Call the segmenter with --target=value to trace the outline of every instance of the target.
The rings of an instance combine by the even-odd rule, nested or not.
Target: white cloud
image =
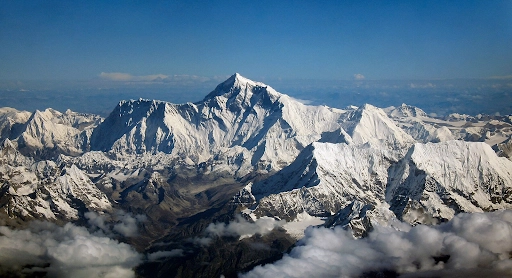
[[[270,232],[277,227],[281,227],[287,222],[283,220],[279,221],[270,217],[262,217],[252,222],[247,221],[241,215],[237,215],[234,221],[227,223],[210,223],[204,231],[205,235],[204,237],[195,237],[190,239],[189,241],[196,245],[205,246],[210,245],[215,237],[238,237],[238,239],[247,238],[257,234],[264,235]]]
[[[106,72],[102,72],[99,76],[100,78],[112,81],[139,82],[160,82],[164,81],[170,77],[168,76],[163,74],[159,74],[142,76],[135,76],[128,73],[112,72],[108,73]]]
[[[435,85],[430,82],[422,84],[413,83],[410,83],[409,86],[411,89],[421,89],[434,88],[437,86]]]
[[[129,245],[107,237],[91,234],[85,227],[79,227],[69,223],[62,227],[48,222],[33,222],[27,230],[13,230],[4,226],[0,226],[0,276],[5,272],[27,273],[38,271],[44,271],[51,277],[135,277],[133,268],[141,262],[142,256]]]
[[[114,81],[132,81],[134,78],[135,77],[130,74],[126,73],[113,72],[109,73],[103,72],[100,75],[99,74],[100,78],[109,80]]]
[[[212,223],[206,228],[206,232],[210,235],[221,236],[237,236],[241,239],[243,238],[250,237],[256,234],[264,235],[270,232],[275,228],[283,225],[287,222],[283,221],[278,221],[273,218],[269,217],[262,217],[258,219],[253,222],[249,222],[242,217],[237,215],[236,219],[228,224],[222,223]]]
[[[194,243],[192,244],[203,246],[207,246],[211,244],[212,242],[212,238],[208,237],[195,237],[190,239],[189,238],[189,242]]]
[[[132,237],[138,234],[138,230],[139,224],[147,220],[146,216],[142,215],[138,215],[132,216],[132,214],[121,211],[116,212],[116,217],[119,222],[113,226],[113,231],[117,232],[122,235],[128,237]]]
[[[242,275],[242,277],[357,277],[372,271],[391,271],[407,277],[449,277],[455,274],[472,277],[501,276],[512,277],[512,261],[509,256],[512,251],[512,211],[502,211],[489,213],[459,214],[447,223],[436,226],[419,225],[399,231],[389,227],[376,226],[366,239],[354,239],[350,232],[342,229],[310,228],[306,231],[306,235],[290,253],[275,263],[257,267],[250,272]]]
[[[364,80],[365,78],[365,76],[359,73],[358,74],[354,74],[353,76],[355,80]]]
[[[85,217],[89,226],[93,230],[100,230],[107,235],[112,236],[114,232],[123,236],[128,237],[132,237],[138,235],[139,226],[148,219],[143,215],[135,215],[135,216],[130,213],[125,212],[121,210],[117,210],[113,215],[99,214],[95,212],[89,212],[85,213]]]
[[[202,76],[192,75],[173,75],[171,76],[163,74],[158,74],[139,76],[128,73],[114,72],[100,72],[99,77],[104,80],[119,82],[123,82],[152,83],[174,83],[184,85],[191,84],[202,83],[210,81],[219,81],[218,77],[211,78]]]
[[[147,257],[148,261],[157,261],[163,258],[176,257],[180,257],[184,255],[184,250],[180,249],[172,249],[174,250],[166,251],[159,251],[152,253],[147,254]]]
[[[512,79],[512,75],[508,75],[504,76],[492,76],[488,78],[490,79],[499,79],[503,80]]]

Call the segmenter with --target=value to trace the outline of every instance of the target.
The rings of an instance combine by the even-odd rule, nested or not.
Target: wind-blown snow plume
[[[33,222],[27,230],[13,230],[4,226],[0,226],[0,276],[5,275],[25,273],[46,273],[51,277],[135,277],[133,269],[142,261],[142,256],[129,245],[107,237],[91,234],[85,227],[79,227],[69,223],[62,227],[48,222]]]
[[[449,222],[436,226],[417,225],[413,227],[405,226],[405,230],[399,231],[390,227],[376,226],[366,239],[354,239],[350,232],[339,228],[332,229],[324,228],[308,228],[306,235],[290,253],[275,263],[257,267],[250,272],[242,275],[242,277],[356,277],[373,272],[388,272],[395,273],[408,277],[448,277],[454,274],[475,277],[512,277],[512,260],[509,255],[512,250],[512,210],[487,213],[459,214]]]

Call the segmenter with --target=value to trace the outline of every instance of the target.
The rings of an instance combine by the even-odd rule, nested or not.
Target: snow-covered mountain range
[[[143,245],[160,238],[186,219],[231,206],[253,221],[265,216],[292,222],[311,217],[325,220],[327,226],[339,225],[350,227],[359,237],[370,230],[373,223],[385,223],[391,220],[412,223],[433,224],[448,221],[460,212],[480,212],[512,208],[512,164],[510,160],[512,131],[512,116],[473,116],[453,114],[443,119],[431,117],[419,108],[406,105],[396,107],[380,108],[370,105],[340,109],[323,106],[309,106],[262,83],[234,74],[199,102],[180,104],[145,99],[121,101],[107,118],[68,111],[63,113],[50,109],[31,113],[8,108],[0,108],[0,179],[2,183],[0,199],[0,220],[14,227],[32,219],[44,219],[60,222],[80,220],[88,212],[108,214],[117,209],[145,214],[148,220],[144,227],[145,239],[136,244]]]

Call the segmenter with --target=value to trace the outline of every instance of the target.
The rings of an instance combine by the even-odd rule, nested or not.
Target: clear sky
[[[267,78],[355,79],[353,78],[381,79],[481,78],[512,75],[512,1],[473,0],[448,1],[231,1],[8,1],[0,1],[0,79],[23,80],[86,80],[100,77],[124,79],[138,77],[142,80],[175,75],[227,76],[237,71],[251,79],[263,81]]]

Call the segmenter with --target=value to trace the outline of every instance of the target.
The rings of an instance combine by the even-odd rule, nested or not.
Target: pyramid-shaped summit
[[[235,98],[242,93],[243,98],[250,98],[254,94],[260,94],[265,93],[272,96],[273,100],[277,98],[281,95],[279,93],[269,86],[261,82],[256,82],[244,77],[238,73],[235,73],[225,81],[220,84],[210,93],[205,97],[203,101],[207,101],[216,97],[222,96],[228,99]]]
[[[120,152],[129,154],[162,152],[191,160],[196,163],[207,161],[219,154],[238,156],[237,161],[249,167],[263,167],[259,163],[271,164],[270,169],[291,163],[302,149],[313,142],[319,140],[324,132],[331,132],[340,128],[338,121],[343,111],[322,106],[307,106],[283,94],[262,83],[250,80],[237,73],[219,85],[202,101],[194,103],[176,104],[146,100],[122,101],[107,118],[95,129],[91,139],[91,149],[95,150]]]

